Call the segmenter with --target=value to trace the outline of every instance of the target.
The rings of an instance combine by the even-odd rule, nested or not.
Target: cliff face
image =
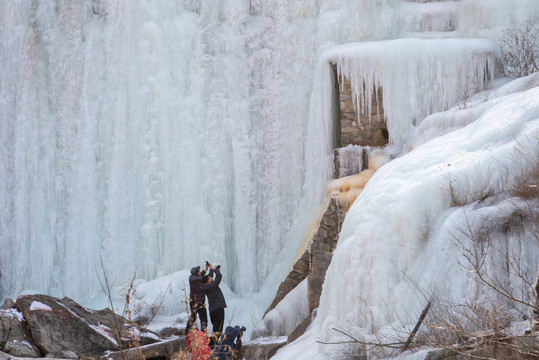
[[[266,314],[273,309],[292,290],[304,280],[308,278],[308,296],[309,314],[313,310],[318,307],[326,270],[331,261],[332,253],[336,246],[341,226],[344,219],[343,209],[337,197],[331,197],[328,201],[326,209],[319,223],[319,226],[308,248],[299,259],[295,263],[286,279],[282,282],[272,303],[266,312]]]
[[[352,88],[349,78],[342,74],[339,74],[335,64],[333,67],[339,94],[339,118],[336,120],[341,124],[338,127],[340,131],[339,139],[340,147],[345,147],[349,145],[374,146],[383,146],[387,144],[389,136],[387,129],[387,123],[384,115],[383,100],[383,91],[381,88],[373,89],[373,96],[371,100],[371,106],[363,109],[358,109],[359,103],[352,92]]]

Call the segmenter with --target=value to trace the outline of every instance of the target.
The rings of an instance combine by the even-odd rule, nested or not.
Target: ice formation
[[[263,320],[256,325],[251,335],[253,338],[264,337],[276,337],[285,336],[291,334],[302,321],[310,315],[307,300],[307,280],[303,280],[302,282],[286,295],[284,299],[273,309],[266,314]]]
[[[494,77],[495,61],[497,45],[487,40],[473,39],[400,39],[396,40],[346,44],[328,51],[328,62],[337,64],[337,75],[347,77],[352,85],[352,93],[359,112],[371,113],[372,99],[378,88],[382,90],[384,114],[388,122],[387,126],[390,143],[398,148],[409,133],[423,118],[430,114],[447,109],[466,94],[470,95],[483,90]]]
[[[187,279],[187,269],[208,260],[222,265],[227,298],[234,298],[242,309],[241,322],[248,326],[250,315],[261,316],[295,255],[307,225],[325,199],[328,181],[331,177],[334,133],[332,98],[335,87],[329,59],[338,59],[343,73],[383,87],[387,97],[393,145],[412,151],[377,171],[352,209],[344,227],[342,249],[356,242],[354,225],[370,208],[374,217],[380,206],[397,202],[420,202],[412,210],[396,203],[382,227],[362,228],[364,239],[381,231],[386,245],[381,253],[390,253],[402,271],[414,265],[412,250],[425,224],[447,213],[447,191],[427,192],[428,184],[441,185],[444,179],[429,172],[442,162],[456,160],[445,153],[458,141],[468,145],[455,148],[464,156],[446,171],[456,182],[473,186],[471,193],[456,192],[457,200],[470,204],[484,194],[485,172],[490,171],[488,193],[501,191],[510,180],[487,160],[474,170],[461,163],[488,156],[479,150],[489,142],[508,151],[510,134],[526,143],[516,115],[508,113],[536,93],[531,90],[488,100],[512,127],[497,127],[488,104],[422,121],[423,117],[452,105],[465,75],[481,83],[487,64],[491,72],[492,43],[506,26],[528,19],[538,20],[537,0],[466,0],[436,4],[424,4],[398,0],[288,1],[237,0],[195,1],[54,1],[2,1],[0,10],[0,299],[31,291],[71,297],[87,306],[103,300],[98,273],[105,273],[118,284],[124,284],[137,272],[141,303],[149,305],[153,296],[142,290],[158,283],[162,290],[170,277],[176,284],[164,307],[167,316],[182,311],[180,283]],[[368,270],[369,262],[358,264],[358,254],[338,248],[322,300],[317,330],[348,315],[332,310],[330,294],[344,291],[335,273],[354,263],[356,276]],[[363,64],[345,63],[354,50],[344,44],[364,42],[373,56],[385,52],[377,42],[390,46],[388,58]],[[382,297],[393,289],[379,289],[364,279],[355,285],[369,296]],[[471,129],[486,125],[484,138],[471,141],[453,134],[479,135],[460,128],[465,124]],[[397,246],[392,231],[410,231],[407,247]],[[391,83],[405,84],[410,79],[405,91],[414,96],[403,99]],[[457,59],[428,57],[448,50],[463,55]],[[465,50],[483,49],[471,63],[466,63]],[[436,132],[445,140],[444,146],[429,141]],[[443,45],[429,38],[468,38],[463,40],[449,39]],[[361,305],[353,302],[347,306],[351,314]],[[436,72],[460,64],[458,71]],[[416,192],[398,192],[412,184]],[[393,267],[383,270],[394,281]],[[384,316],[382,309],[372,309],[377,318]],[[362,72],[367,66],[376,78]],[[422,69],[399,68],[420,65]],[[412,131],[417,124],[422,132]]]
[[[278,353],[275,359],[318,359],[337,358],[347,351],[355,351],[347,347],[323,344],[342,341],[345,337],[332,329],[337,328],[355,335],[361,334],[369,340],[369,332],[375,329],[381,334],[393,333],[394,339],[399,338],[394,329],[412,326],[431,295],[456,303],[491,299],[491,294],[475,284],[465,266],[464,249],[473,249],[470,234],[485,232],[491,237],[493,253],[503,249],[507,258],[518,259],[518,265],[525,269],[525,279],[533,283],[539,267],[539,243],[533,240],[538,228],[533,219],[525,220],[521,232],[503,230],[502,224],[516,212],[523,211],[529,206],[509,194],[512,187],[519,182],[519,178],[536,168],[539,151],[539,87],[528,88],[531,82],[537,84],[539,73],[527,79],[520,79],[504,87],[504,92],[491,93],[492,98],[469,109],[454,109],[434,115],[439,122],[447,121],[450,125],[456,115],[467,118],[462,127],[418,145],[413,150],[383,166],[371,179],[348,213],[341,232],[340,240],[327,273],[317,317],[311,329],[301,338]],[[494,254],[487,262],[488,271],[506,278]],[[511,274],[507,281],[515,291],[521,291],[523,279]],[[525,307],[517,310],[527,313]]]
[[[373,154],[369,162],[368,168],[362,171],[357,174],[344,177],[331,181],[328,186],[328,197],[333,196],[337,197],[346,210],[348,209],[363,190],[370,179],[378,169],[386,163],[390,161],[389,155],[382,151],[378,151],[380,152]]]

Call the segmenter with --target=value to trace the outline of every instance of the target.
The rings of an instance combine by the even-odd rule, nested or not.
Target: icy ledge
[[[387,127],[391,144],[399,146],[421,119],[433,113],[446,110],[461,98],[485,89],[494,76],[495,58],[498,48],[492,41],[481,39],[426,39],[410,38],[384,41],[353,43],[334,48],[325,55],[329,63],[336,64],[338,74],[349,79],[351,83],[353,96],[360,112],[371,114],[371,105],[376,89],[382,88],[384,113],[387,119]]]

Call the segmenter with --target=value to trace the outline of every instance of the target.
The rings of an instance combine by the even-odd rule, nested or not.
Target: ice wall
[[[0,130],[0,297],[15,296],[24,289],[85,300],[100,290],[96,274],[101,256],[107,273],[120,284],[130,278],[137,268],[137,276],[148,280],[202,263],[207,259],[221,264],[230,287],[241,294],[277,286],[288,266],[316,206],[323,201],[326,183],[330,175],[330,130],[313,127],[309,112],[316,63],[322,50],[340,43],[391,35],[391,12],[384,12],[399,1],[320,1],[160,1],[5,1],[0,3]],[[385,19],[369,27],[366,18],[380,19]]]

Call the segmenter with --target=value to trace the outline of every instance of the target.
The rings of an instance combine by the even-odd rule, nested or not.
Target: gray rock
[[[113,330],[104,325],[95,329],[89,322],[61,303],[58,299],[43,295],[25,295],[18,298],[17,303],[30,327],[32,336],[42,352],[46,354],[57,351],[71,350],[82,357],[97,357],[109,350],[118,350],[119,346],[114,339]]]
[[[296,329],[288,336],[287,343],[290,343],[294,341],[302,335],[303,335],[310,324],[311,324],[312,320],[312,316],[313,315],[309,314],[306,319],[304,319],[302,323],[296,327]]]
[[[425,358],[425,360],[457,360],[457,353],[454,352],[448,349],[439,349],[435,350],[429,351]]]
[[[127,320],[115,314],[109,309],[98,311],[92,311],[82,307],[69,298],[58,299],[50,296],[42,295],[25,295],[17,298],[17,305],[23,314],[30,328],[31,334],[35,342],[43,354],[69,350],[73,351],[79,357],[97,358],[107,351],[116,351],[134,346],[157,341],[158,337],[154,335],[143,338],[134,336],[130,330],[133,329]],[[121,341],[119,342],[114,328],[121,329]]]
[[[243,345],[243,354],[242,358],[252,360],[267,360],[271,358],[278,350],[286,344],[286,337],[280,337],[275,339],[267,338],[260,338],[254,341],[252,341]]]
[[[66,351],[57,351],[51,352],[46,355],[46,358],[67,359],[78,359],[78,358],[77,354],[72,351],[68,350],[64,350]]]
[[[178,354],[181,349],[185,346],[186,336],[180,336],[180,337],[140,347],[134,348],[121,352],[108,353],[106,356],[106,360],[136,360],[143,359],[147,360],[156,359],[172,359],[174,354]]]
[[[16,305],[13,299],[9,298],[8,297],[0,307],[0,310],[4,310],[15,309],[16,307]]]
[[[40,357],[41,353],[38,348],[34,343],[27,329],[27,325],[24,321],[22,314],[15,309],[11,309],[7,310],[0,310],[0,350],[9,355],[17,357],[27,357],[31,358]]]

